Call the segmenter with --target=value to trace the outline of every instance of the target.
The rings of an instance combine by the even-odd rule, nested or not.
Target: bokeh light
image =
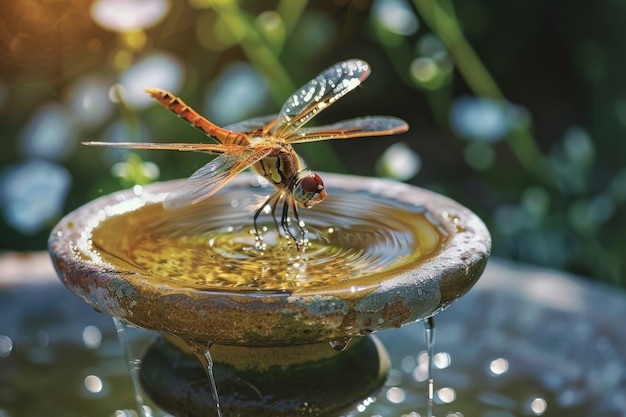
[[[405,181],[415,177],[421,168],[422,163],[419,154],[411,149],[406,143],[399,142],[392,145],[384,151],[377,163],[377,171],[378,175],[387,177],[402,181]]]
[[[387,390],[386,395],[387,400],[392,403],[396,404],[401,403],[406,400],[406,394],[405,390],[399,387],[392,387]]]
[[[32,160],[20,164],[8,167],[0,176],[0,203],[6,222],[15,229],[26,235],[32,235],[43,229],[50,220],[61,213],[66,196],[71,184],[71,177],[65,168],[49,162],[38,160]]]
[[[440,369],[444,369],[450,366],[451,364],[451,355],[447,352],[437,352],[433,357],[433,363],[436,368]]]
[[[93,375],[89,375],[85,378],[84,383],[85,387],[90,393],[97,394],[101,392],[103,388],[103,384],[102,379],[97,376]]]
[[[160,174],[160,170],[158,166],[152,162],[144,161],[136,154],[132,152],[125,153],[125,161],[115,163],[111,168],[111,173],[113,176],[121,179],[123,184],[127,186],[138,184],[147,184],[156,180]]]
[[[411,64],[411,73],[419,82],[423,83],[427,83],[433,80],[437,76],[438,72],[438,68],[435,62],[432,58],[428,57],[419,57],[414,60]]]
[[[220,51],[234,46],[244,38],[247,28],[241,21],[236,19],[227,22],[223,17],[212,10],[208,10],[199,14],[197,22],[195,26],[196,35],[200,44],[209,50],[214,51]]]
[[[99,328],[92,325],[88,325],[83,329],[82,336],[83,342],[85,346],[91,349],[97,349],[100,345],[102,341],[102,334]]]
[[[451,127],[460,138],[467,140],[481,140],[491,142],[497,141],[503,139],[509,131],[509,124],[507,112],[503,104],[493,99],[483,97],[463,96],[454,101],[450,113],[450,119]]]
[[[106,77],[99,74],[88,75],[76,81],[70,88],[67,99],[72,112],[81,128],[92,128],[101,124],[107,120],[114,113],[114,104],[109,97],[109,90],[112,82]]]
[[[492,167],[496,160],[496,155],[490,143],[479,141],[473,141],[468,143],[463,152],[464,158],[468,165],[474,169],[480,171],[485,170]]]
[[[563,149],[567,160],[581,168],[588,166],[594,160],[595,150],[593,142],[588,132],[583,128],[576,126],[572,126],[566,130],[563,140]]]
[[[608,188],[610,194],[614,199],[616,201],[620,203],[626,201],[626,168],[622,168],[614,177],[610,182]]]
[[[211,120],[219,125],[224,125],[240,121],[258,113],[269,99],[268,87],[260,73],[251,65],[244,63],[236,63],[227,67],[214,82],[205,97],[205,115]]]
[[[122,98],[128,105],[136,109],[144,109],[155,102],[145,91],[148,88],[156,88],[165,90],[176,94],[182,86],[184,75],[184,68],[181,62],[174,56],[168,53],[162,52],[155,52],[144,57],[122,73],[120,77],[120,83]]]
[[[373,20],[387,30],[393,33],[404,36],[413,34],[419,29],[419,23],[416,16],[408,2],[404,0],[374,0],[371,11]]]
[[[329,47],[339,32],[339,28],[336,20],[330,16],[313,11],[303,15],[301,20],[298,24],[298,30],[294,31],[290,36],[290,42],[296,45],[306,45],[306,48],[299,48],[297,52],[305,56],[311,57],[323,53],[325,49]]]
[[[456,390],[450,387],[443,387],[439,389],[438,389],[436,393],[437,398],[440,402],[445,403],[450,403],[456,400]]]
[[[542,415],[546,412],[547,408],[547,403],[545,399],[541,398],[535,398],[530,401],[529,406],[530,410],[533,414],[538,416]]]
[[[11,353],[13,349],[13,343],[12,339],[8,336],[4,335],[0,335],[0,358],[8,357]]]
[[[77,126],[75,115],[59,104],[51,104],[42,107],[32,116],[22,134],[20,138],[19,146],[21,151],[24,156],[34,158],[40,158],[53,161],[62,161],[68,156],[75,144],[78,135]]]
[[[106,29],[122,32],[143,29],[154,25],[161,21],[170,9],[170,2],[167,0],[96,0],[91,7],[91,15],[94,21]]]
[[[489,370],[493,376],[499,376],[505,374],[509,369],[509,363],[507,359],[503,358],[499,358],[492,360],[489,364]]]

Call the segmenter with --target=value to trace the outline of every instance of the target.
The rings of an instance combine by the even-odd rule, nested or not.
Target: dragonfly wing
[[[253,118],[249,119],[226,126],[224,126],[224,129],[235,132],[239,132],[246,133],[252,136],[256,133],[260,134],[264,131],[267,125],[273,125],[277,119],[278,115],[275,114],[271,115],[267,115]]]
[[[360,85],[370,74],[370,65],[361,60],[348,60],[337,64],[325,70],[315,78],[295,92],[285,103],[280,111],[278,121],[271,132],[278,138],[287,138],[320,112]]]
[[[249,147],[240,152],[234,153],[225,153],[219,156],[193,173],[189,179],[179,188],[168,194],[163,203],[166,209],[176,209],[191,205],[210,197],[238,174],[273,151],[271,147]]]
[[[91,146],[110,147],[118,148],[141,149],[164,150],[191,151],[199,152],[216,153],[232,152],[240,148],[245,150],[245,146],[233,145],[210,144],[198,143],[152,143],[130,142],[108,142],[92,141],[90,142],[82,142],[83,145]]]
[[[403,120],[398,118],[387,116],[370,116],[342,121],[330,125],[300,129],[296,134],[286,139],[287,143],[300,143],[317,141],[335,139],[345,139],[358,137],[379,136],[384,136],[402,133],[408,131],[408,124]]]

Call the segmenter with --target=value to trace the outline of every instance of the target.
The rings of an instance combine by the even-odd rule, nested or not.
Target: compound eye
[[[304,177],[301,182],[301,186],[302,190],[306,193],[317,193],[323,190],[324,188],[323,182],[321,178],[318,174],[311,174],[311,175]]]

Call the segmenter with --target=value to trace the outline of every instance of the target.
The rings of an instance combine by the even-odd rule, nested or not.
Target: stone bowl
[[[471,288],[483,272],[490,253],[490,235],[483,222],[471,211],[447,197],[413,186],[388,180],[331,174],[324,174],[329,199],[310,210],[301,210],[300,216],[318,230],[324,229],[323,222],[331,221],[340,228],[345,219],[355,224],[368,216],[383,223],[370,225],[372,239],[384,232],[387,222],[394,222],[396,228],[413,227],[417,217],[430,237],[429,250],[414,256],[412,248],[421,237],[409,238],[387,250],[388,262],[378,270],[358,268],[342,276],[340,271],[333,279],[299,287],[237,287],[206,285],[195,281],[191,284],[141,266],[125,256],[125,247],[139,238],[135,224],[150,215],[156,218],[167,217],[170,226],[186,216],[187,212],[163,211],[161,203],[169,191],[183,184],[180,180],[152,184],[110,194],[88,203],[65,216],[52,231],[49,241],[49,250],[60,279],[74,293],[95,309],[135,325],[188,340],[203,341],[226,345],[261,346],[281,346],[325,342],[337,342],[418,321],[431,316],[451,305]],[[230,204],[224,211],[230,221],[252,224],[251,209],[241,206],[241,196],[268,195],[270,190],[259,185],[257,177],[251,174],[241,174],[214,196],[192,208],[194,215],[212,212],[220,204]],[[313,264],[315,251],[305,249],[304,253],[298,253],[294,245],[282,244],[283,257]],[[356,253],[350,245],[360,246],[359,234],[346,233],[355,241],[345,240],[343,252]],[[207,252],[206,259],[221,265],[219,253]],[[187,266],[195,271],[201,268],[202,257]],[[207,224],[220,224],[219,220],[205,215]],[[149,240],[152,226],[148,224],[145,238]],[[316,267],[310,266],[309,275],[315,277]],[[188,228],[185,233],[193,234],[196,229]],[[254,267],[254,255],[248,263]],[[169,233],[178,230],[170,227]]]

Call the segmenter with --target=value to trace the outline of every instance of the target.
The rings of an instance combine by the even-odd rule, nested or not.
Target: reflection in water
[[[281,291],[303,289],[326,285],[347,285],[359,278],[365,278],[354,285],[377,285],[378,277],[369,275],[410,267],[414,263],[429,259],[445,241],[435,222],[426,219],[418,207],[408,212],[399,203],[383,202],[375,194],[331,195],[323,206],[307,212],[307,244],[304,252],[298,252],[287,238],[280,236],[271,218],[264,217],[259,224],[266,247],[257,249],[252,223],[252,212],[257,200],[248,187],[230,187],[227,194],[219,193],[202,203],[180,210],[165,210],[161,204],[147,204],[135,211],[107,218],[95,227],[91,233],[85,235],[85,255],[96,254],[112,264],[124,263],[166,285],[183,285],[200,289],[224,289]],[[101,218],[109,217],[117,206],[110,206]],[[132,199],[118,205],[130,204]],[[119,230],[128,231],[121,236]]]

